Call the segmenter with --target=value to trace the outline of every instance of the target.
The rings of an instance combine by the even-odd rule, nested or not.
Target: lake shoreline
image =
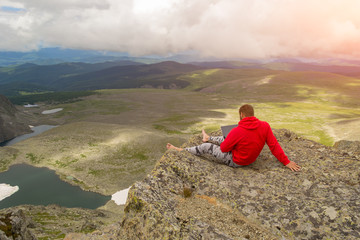
[[[54,168],[54,169],[46,165],[41,165],[41,166],[29,163],[30,162],[14,162],[7,166],[7,169],[3,170],[0,170],[0,174],[5,172],[9,170],[12,167],[19,165],[26,165],[37,168],[45,168],[50,171],[54,171],[57,176],[63,181],[77,187],[80,187],[83,191],[92,192],[105,196],[110,196],[113,194],[105,194],[102,192],[100,192],[94,191],[90,189],[82,188],[81,185],[75,182],[79,180],[69,175],[64,175],[59,172]]]
[[[0,147],[3,147],[10,146],[17,143],[36,136],[53,128],[57,127],[57,125],[39,125],[37,126],[32,126],[29,128],[33,131],[32,132],[20,135],[16,137],[6,141],[0,143]]]
[[[88,190],[84,190],[78,185],[65,181],[53,170],[47,167],[39,167],[24,163],[25,164],[14,164],[10,166],[8,171],[2,172],[0,174],[0,185],[8,188],[12,185],[19,185],[12,189],[13,194],[17,192],[17,197],[7,200],[4,197],[0,202],[0,206],[11,204],[16,204],[13,206],[22,205],[45,205],[42,203],[47,202],[47,204],[57,204],[64,207],[70,207],[74,204],[78,207],[94,209],[99,208],[105,205],[110,201],[112,196],[94,192]],[[30,199],[30,203],[26,203],[26,199]],[[24,196],[19,200],[21,193]],[[37,204],[35,203],[39,200],[35,200],[38,199],[41,201]],[[26,174],[30,174],[30,178],[26,175]],[[20,205],[15,203],[20,201]],[[50,194],[51,190],[54,193]],[[102,203],[99,203],[101,198]],[[69,195],[69,197],[63,197]],[[58,195],[61,198],[57,198]],[[75,204],[81,204],[78,206]]]

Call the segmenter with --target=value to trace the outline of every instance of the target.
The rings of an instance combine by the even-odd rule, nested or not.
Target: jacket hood
[[[260,125],[260,120],[255,117],[246,117],[242,119],[239,123],[239,127],[241,127],[248,130],[252,130],[257,129]]]

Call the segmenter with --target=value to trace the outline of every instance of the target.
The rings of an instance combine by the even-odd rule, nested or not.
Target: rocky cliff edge
[[[255,163],[246,167],[235,169],[210,161],[206,158],[194,156],[187,152],[167,151],[148,177],[131,188],[125,210],[125,217],[117,237],[121,239],[356,239],[360,238],[360,142],[341,141],[333,147],[328,147],[312,141],[300,138],[295,134],[287,130],[275,130],[274,133],[289,158],[302,166],[302,172],[292,172],[277,161],[266,146]],[[185,146],[193,146],[201,143],[201,137],[197,136],[189,141]]]

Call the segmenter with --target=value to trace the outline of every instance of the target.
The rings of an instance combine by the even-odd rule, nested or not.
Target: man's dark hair
[[[251,105],[247,104],[246,104],[242,106],[241,106],[239,110],[239,114],[243,113],[245,116],[246,117],[250,117],[254,116],[254,109]]]

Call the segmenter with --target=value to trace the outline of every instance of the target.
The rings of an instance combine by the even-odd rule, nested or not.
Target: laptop
[[[232,129],[238,126],[238,124],[234,124],[234,125],[221,126],[221,130],[224,137],[225,139],[226,137]]]

